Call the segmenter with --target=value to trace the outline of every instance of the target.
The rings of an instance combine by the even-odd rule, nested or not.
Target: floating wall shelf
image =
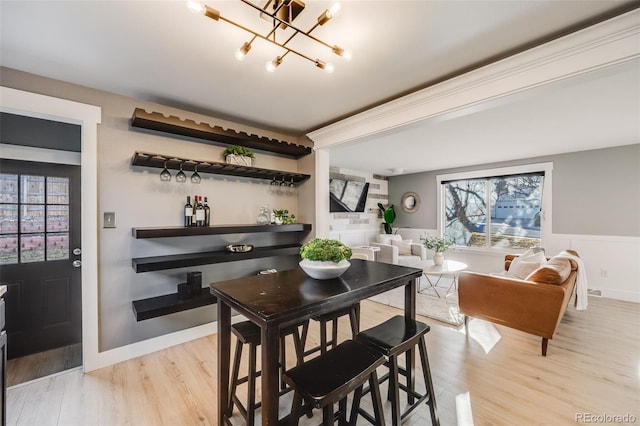
[[[266,151],[294,158],[299,158],[311,153],[311,148],[303,145],[292,144],[287,142],[251,134],[204,123],[198,123],[192,120],[184,119],[174,116],[166,116],[157,112],[148,112],[140,108],[136,108],[131,119],[131,126],[144,129],[158,131],[174,135],[190,137],[218,143],[239,145],[258,150]]]
[[[179,300],[176,293],[145,299],[137,300],[133,301],[133,311],[137,321],[147,320],[148,319],[170,314],[213,304],[217,302],[216,298],[210,293],[209,288],[203,288],[201,293],[184,300]]]
[[[198,173],[204,173],[235,176],[271,180],[275,180],[281,182],[299,184],[309,179],[310,175],[291,172],[236,165],[218,162],[199,160],[195,160],[136,151],[132,159],[132,165],[162,169],[166,166],[167,169],[175,170],[179,170],[181,163],[183,171],[188,172],[195,171],[196,165]]]
[[[288,232],[309,232],[311,229],[311,224],[294,223],[296,224],[268,225],[247,224],[231,225],[215,225],[207,227],[160,227],[132,228],[132,236],[137,239],[195,236],[208,235],[217,235],[243,233]]]
[[[230,262],[252,259],[276,256],[299,255],[301,245],[300,244],[290,245],[258,247],[249,252],[239,253],[231,253],[225,250],[202,252],[171,255],[136,258],[132,258],[132,267],[137,273],[204,265],[210,264]]]

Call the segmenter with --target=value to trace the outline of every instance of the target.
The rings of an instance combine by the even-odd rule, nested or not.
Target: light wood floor
[[[8,386],[12,386],[23,383],[71,369],[82,365],[82,343],[70,345],[35,354],[25,356],[9,360],[7,364],[7,382]]]
[[[576,311],[570,307],[549,346],[548,357],[540,356],[540,338],[478,320],[471,321],[471,335],[468,339],[462,331],[426,318],[420,318],[432,326],[427,342],[441,425],[566,425],[583,423],[575,416],[632,416],[630,424],[640,424],[640,340],[637,330],[640,323],[640,304],[591,297],[588,311]],[[9,425],[182,425],[215,424],[216,400],[216,335],[204,338],[83,375],[77,370],[48,379],[8,389],[7,419]],[[401,311],[371,302],[362,302],[362,327],[367,328]],[[421,426],[430,424],[428,409],[425,405],[404,424]],[[316,414],[312,423],[306,418],[302,424],[317,424],[320,418]],[[341,330],[346,332],[350,327],[341,323]],[[288,409],[283,400],[282,412]]]

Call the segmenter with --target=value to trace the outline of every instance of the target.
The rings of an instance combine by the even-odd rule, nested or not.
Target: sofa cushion
[[[398,255],[403,256],[408,256],[412,255],[412,250],[411,248],[412,240],[391,240],[391,245],[399,247],[398,248]]]
[[[508,276],[517,278],[524,279],[535,270],[545,263],[546,259],[543,252],[538,252],[536,253],[530,249],[512,260],[507,273]]]
[[[528,281],[559,285],[563,283],[569,276],[572,269],[569,260],[557,256],[548,260],[546,263],[535,270],[525,278]]]
[[[393,241],[402,241],[402,236],[398,234],[378,234],[377,238],[377,242],[382,244],[386,244],[390,245],[392,240]]]

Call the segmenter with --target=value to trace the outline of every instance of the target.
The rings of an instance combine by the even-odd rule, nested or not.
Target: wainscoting
[[[542,245],[549,256],[566,249],[574,249],[585,262],[588,286],[590,290],[599,290],[603,297],[640,303],[640,238],[635,237],[578,235],[570,234],[555,234],[544,240]],[[486,273],[501,271],[504,267],[504,252],[489,252],[472,249],[449,249],[444,256],[449,259],[461,261],[469,265],[469,270]],[[379,230],[344,230],[331,232],[330,237],[341,241],[350,246],[363,245],[375,240]],[[438,231],[434,229],[400,228],[397,232],[405,238],[419,242],[422,235],[438,235]],[[428,251],[428,259],[434,254]]]

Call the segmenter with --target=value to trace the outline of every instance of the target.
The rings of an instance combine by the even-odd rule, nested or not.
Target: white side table
[[[432,288],[440,299],[441,296],[437,289],[437,286],[443,276],[452,276],[452,281],[446,292],[445,297],[453,292],[457,291],[458,277],[459,273],[467,268],[469,266],[462,262],[450,260],[445,260],[441,266],[436,266],[432,260],[425,260],[410,266],[423,269],[423,274],[429,285],[427,288]],[[430,276],[437,276],[435,282],[431,280]],[[421,293],[423,290],[419,290]]]

